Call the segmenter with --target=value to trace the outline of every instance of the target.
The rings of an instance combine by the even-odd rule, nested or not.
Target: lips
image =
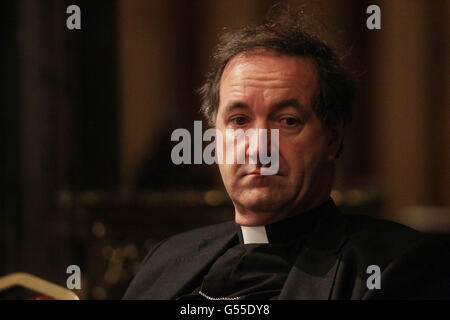
[[[272,175],[262,175],[260,170],[266,166],[261,167],[257,166],[248,166],[242,165],[237,168],[237,172],[236,172],[239,177],[252,176],[270,177],[271,176],[284,176],[285,171],[281,168],[280,167],[278,171],[276,174]]]
[[[278,174],[272,175],[262,175],[260,169],[255,169],[257,170],[250,171],[246,173],[245,173],[241,176],[260,176],[264,177],[275,176],[281,176],[280,172],[276,173]]]

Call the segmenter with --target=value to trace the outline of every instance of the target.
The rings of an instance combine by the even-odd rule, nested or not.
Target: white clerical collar
[[[286,243],[298,239],[312,230],[315,226],[318,219],[328,212],[339,212],[331,198],[329,200],[316,208],[312,209],[273,223],[260,226],[244,226],[237,224],[235,225],[238,229],[237,236],[238,234],[240,244],[265,244]]]
[[[267,234],[265,226],[241,226],[242,235],[244,244],[265,244],[269,243]]]

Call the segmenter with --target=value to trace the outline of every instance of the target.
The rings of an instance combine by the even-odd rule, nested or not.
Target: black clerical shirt
[[[331,199],[322,205],[310,211],[299,214],[281,221],[263,226],[251,227],[246,227],[236,224],[238,238],[232,247],[216,260],[193,292],[179,297],[179,299],[210,300],[238,300],[261,299],[277,299],[289,273],[302,249],[303,242],[306,235],[313,229],[314,223],[319,213],[328,210],[333,204]]]

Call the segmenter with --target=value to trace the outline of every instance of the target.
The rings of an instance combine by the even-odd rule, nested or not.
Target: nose
[[[267,158],[271,156],[270,149],[271,151],[271,131],[266,123],[260,123],[254,127],[252,133],[249,137],[246,142],[246,154],[248,158],[248,164],[256,164],[258,168],[269,165],[264,161],[261,161],[261,155],[267,155]]]

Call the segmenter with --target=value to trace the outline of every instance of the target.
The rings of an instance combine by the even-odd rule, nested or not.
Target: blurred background
[[[207,0],[189,1],[167,0],[66,1],[62,0],[9,0],[0,2],[0,29],[2,40],[0,66],[0,170],[1,174],[0,213],[0,276],[19,271],[27,272],[65,287],[67,265],[79,265],[82,272],[82,288],[74,291],[83,299],[120,299],[146,253],[160,240],[181,231],[233,219],[233,209],[224,190],[216,167],[203,165],[173,165],[169,154],[175,143],[169,140],[174,128],[193,130],[193,121],[203,119],[199,111],[199,99],[195,91],[201,84],[213,49],[220,33],[262,21],[268,9],[278,2],[294,5],[308,4],[305,11],[314,14],[329,40],[347,53],[349,66],[358,74],[359,87],[354,109],[354,118],[345,141],[344,153],[338,161],[335,187],[332,196],[345,213],[364,214],[400,222],[422,231],[433,233],[446,239],[450,233],[450,186],[449,33],[449,1],[441,0],[353,0],[337,1]],[[376,3],[381,9],[381,30],[368,30],[366,7]],[[81,30],[68,30],[66,8],[75,3],[81,8]]]

